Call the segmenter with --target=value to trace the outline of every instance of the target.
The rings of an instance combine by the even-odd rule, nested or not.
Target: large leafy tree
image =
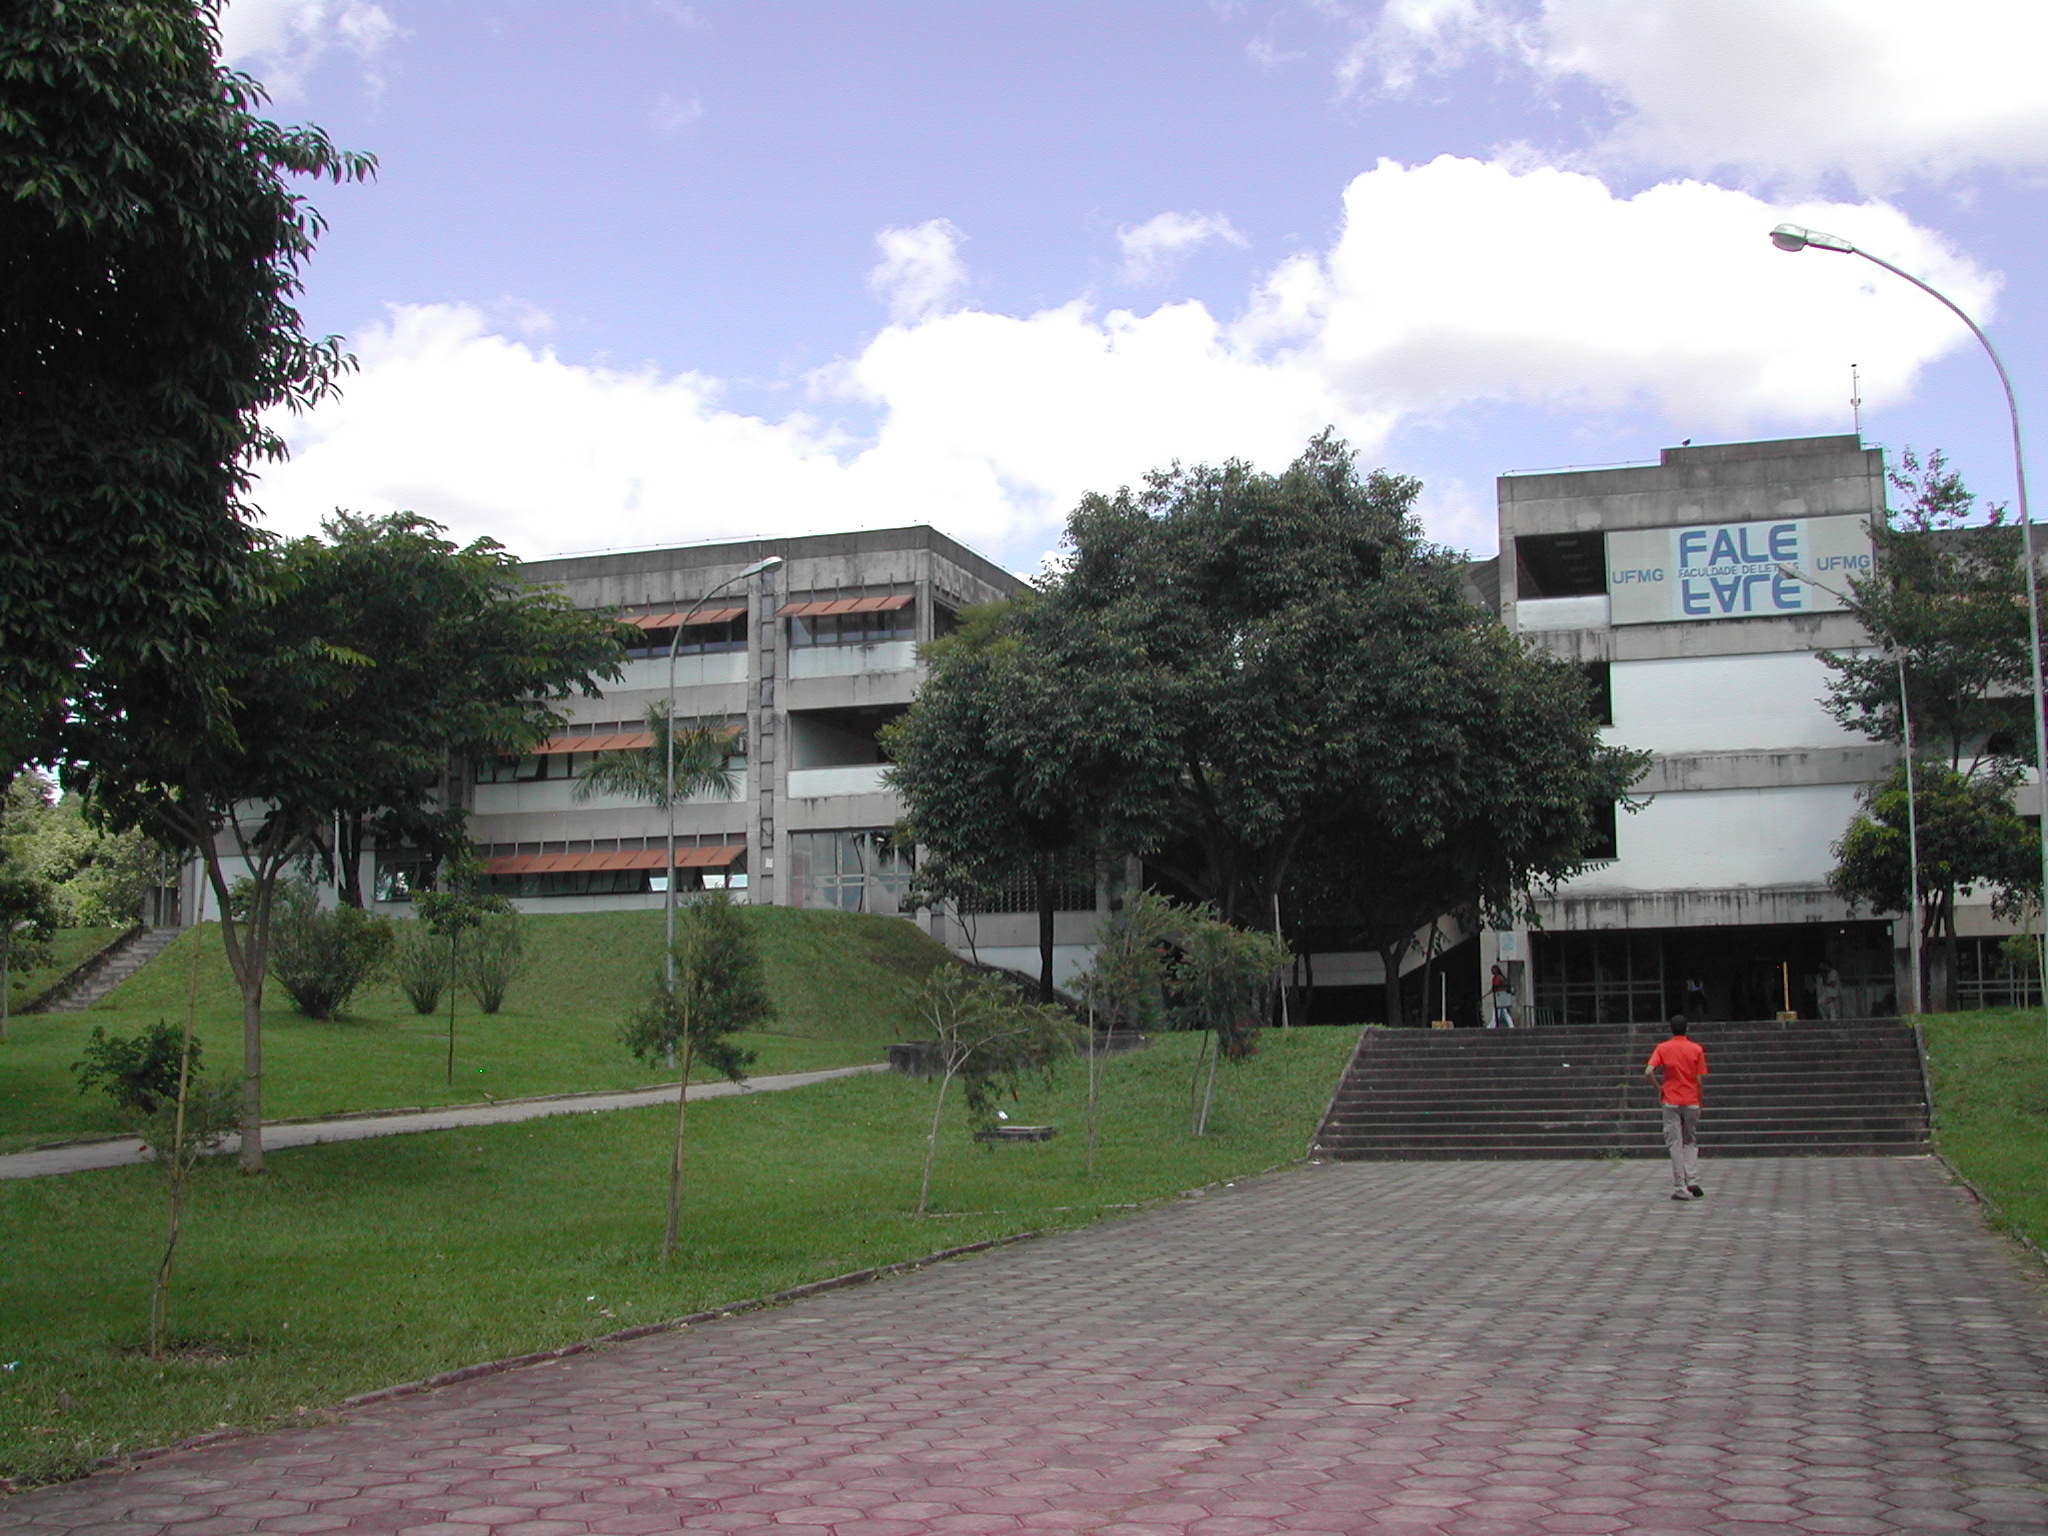
[[[508,560],[488,541],[457,550],[422,520],[401,516],[378,520],[338,519],[328,537],[258,549],[240,595],[215,621],[204,667],[95,677],[78,695],[66,735],[68,783],[84,791],[97,817],[116,830],[139,826],[162,842],[197,849],[220,911],[224,949],[243,996],[243,1167],[261,1168],[261,1008],[278,884],[295,864],[323,856],[335,822],[372,816],[432,848],[460,848],[461,810],[454,783],[461,754],[524,752],[560,721],[552,705],[576,691],[593,697],[619,669],[621,626],[518,583]]]
[[[930,897],[972,902],[1020,873],[1029,880],[1038,917],[1041,1004],[1053,1000],[1054,906],[1064,878],[1106,853],[1142,843],[1167,784],[1148,745],[1151,731],[1142,700],[1134,700],[1106,662],[1127,649],[1114,633],[1088,634],[1086,617],[1055,613],[1041,596],[1028,596],[967,611],[959,631],[926,647],[930,675],[910,710],[884,730],[883,741],[894,763],[888,775],[907,803],[904,831],[924,852],[919,887]]]
[[[1086,499],[1069,524],[1070,557],[1045,599],[1067,636],[1113,636],[1119,649],[1090,658],[1073,644],[1066,665],[1117,690],[1143,738],[1128,773],[1156,810],[1147,832],[1149,865],[1230,922],[1266,924],[1283,895],[1328,891],[1383,952],[1446,910],[1525,908],[1531,889],[1578,869],[1609,807],[1642,770],[1642,756],[1605,747],[1578,671],[1514,639],[1462,596],[1458,559],[1423,539],[1412,509],[1420,483],[1381,472],[1360,475],[1349,446],[1325,433],[1282,473],[1266,475],[1238,462],[1153,474],[1143,491]],[[1290,927],[1329,914],[1286,913]]]
[[[195,663],[213,625],[235,601],[252,542],[245,499],[253,461],[283,451],[264,413],[309,404],[329,389],[345,360],[334,340],[308,340],[292,303],[321,219],[290,186],[292,177],[364,178],[374,161],[337,150],[319,129],[282,127],[256,115],[264,97],[255,82],[220,68],[211,0],[18,0],[0,12],[0,770],[49,753],[79,669],[102,673]]]
[[[2014,794],[2034,756],[2022,533],[1999,505],[1979,511],[1976,498],[1938,450],[1922,459],[1909,448],[1888,477],[1902,505],[1872,524],[1874,567],[1847,583],[1847,607],[1877,643],[1874,648],[1822,655],[1831,672],[1826,706],[1844,725],[1878,741],[1904,746],[1909,715],[1916,766],[1921,848],[1921,936],[1930,945],[1930,991],[1937,1008],[1955,1006],[1957,890],[1978,883],[1994,889],[2001,912],[2018,919],[2039,906],[2039,848],[2013,810]],[[1868,789],[1864,808],[1837,846],[1833,888],[1858,905],[1903,914],[1911,904],[1904,767]]]

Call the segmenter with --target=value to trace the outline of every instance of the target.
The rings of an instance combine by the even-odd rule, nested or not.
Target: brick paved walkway
[[[0,1527],[32,1533],[211,1536],[334,1531],[489,1536],[761,1531],[797,1536],[1054,1531],[1102,1536],[1247,1536],[1290,1531],[1525,1536],[1530,1533],[2048,1531],[2048,1318],[2030,1281],[1926,1160],[1791,1159],[1710,1165],[1710,1200],[1690,1206],[1665,1200],[1661,1165],[1575,1162],[1340,1165],[1294,1171],[1159,1211],[803,1303],[375,1407],[340,1425],[194,1452],[0,1506]]]

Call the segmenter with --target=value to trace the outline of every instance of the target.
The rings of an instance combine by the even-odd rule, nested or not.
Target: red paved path
[[[1299,1169],[1205,1199],[807,1302],[364,1410],[346,1424],[189,1453],[0,1505],[0,1528],[45,1536],[217,1536],[330,1531],[485,1536],[767,1531],[786,1536],[905,1536],[1030,1531],[1122,1536],[1260,1536],[1269,1532],[1543,1533],[2048,1532],[2048,1325],[2033,1285],[1926,1160],[1809,1159],[1718,1164],[1706,1203],[1671,1204],[1649,1163],[1373,1164]]]

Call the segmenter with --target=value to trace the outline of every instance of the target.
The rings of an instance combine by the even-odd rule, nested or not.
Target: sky
[[[1516,470],[1651,461],[1667,445],[1853,431],[1852,367],[1867,443],[1946,453],[1987,500],[2012,498],[2010,438],[1995,375],[1962,326],[1923,293],[1856,256],[1775,251],[1767,232],[1785,220],[1833,231],[1936,285],[1981,321],[2005,355],[2024,411],[2048,409],[2048,8],[2033,0],[984,0],[230,0],[220,20],[224,60],[264,82],[279,120],[314,123],[380,162],[369,184],[306,188],[328,226],[304,275],[307,330],[341,336],[359,363],[336,398],[282,424],[292,458],[265,470],[255,497],[278,532],[311,532],[331,510],[412,510],[526,557],[927,522],[1026,576],[1055,553],[1072,506],[1176,460],[1280,466],[1332,426],[1373,466],[1417,477],[1430,536],[1476,555],[1494,551],[1495,477]]]

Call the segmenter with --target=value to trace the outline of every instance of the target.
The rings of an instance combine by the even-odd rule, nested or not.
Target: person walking
[[[1698,1181],[1699,1156],[1697,1133],[1701,1105],[1699,1081],[1708,1071],[1704,1050],[1688,1037],[1688,1019],[1680,1013],[1669,1020],[1670,1036],[1652,1051],[1644,1074],[1659,1086],[1664,1138],[1671,1160],[1673,1187],[1670,1199],[1681,1201],[1704,1198],[1705,1192]]]
[[[1489,1011],[1486,1027],[1490,1029],[1504,1025],[1511,1029],[1516,1027],[1515,1008],[1517,1000],[1510,984],[1499,964],[1493,964],[1489,981]]]

